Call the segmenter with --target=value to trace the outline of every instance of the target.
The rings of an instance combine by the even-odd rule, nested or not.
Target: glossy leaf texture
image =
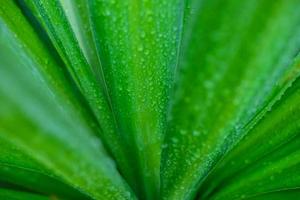
[[[0,92],[1,109],[0,116],[0,128],[3,151],[7,151],[5,155],[1,156],[1,163],[8,165],[1,165],[2,178],[8,177],[8,181],[16,182],[27,188],[35,189],[39,192],[65,195],[69,199],[131,199],[135,198],[127,184],[119,174],[113,162],[104,150],[100,141],[95,135],[93,125],[85,119],[93,119],[93,117],[82,117],[81,108],[85,108],[80,98],[76,99],[76,91],[68,90],[72,83],[66,82],[66,87],[59,88],[56,84],[64,80],[61,70],[51,59],[51,54],[47,55],[49,60],[44,63],[42,58],[48,52],[43,50],[41,42],[27,23],[24,16],[12,0],[0,8],[1,43]],[[30,46],[27,33],[31,36],[34,43]],[[88,116],[90,112],[86,111],[84,115]],[[20,32],[20,26],[24,29]],[[69,96],[73,96],[70,102]],[[51,73],[52,69],[56,73]],[[68,190],[62,192],[64,188]],[[42,179],[45,183],[41,184]],[[12,171],[15,166],[15,172]],[[75,107],[80,104],[79,108]]]
[[[162,161],[162,195],[164,199],[189,199],[195,197],[200,186],[216,164],[265,114],[296,78],[299,74],[299,63],[295,63],[295,57],[299,51],[300,39],[299,0],[287,1],[241,1],[231,0],[225,2],[218,0],[202,1],[188,1],[182,48],[182,55],[174,95],[172,99],[172,109],[169,121]]]
[[[87,199],[100,200],[144,199],[149,200],[241,200],[299,199],[300,195],[300,134],[300,0],[121,0],[8,0],[0,5],[0,199],[17,200],[25,199],[42,200],[83,200]]]

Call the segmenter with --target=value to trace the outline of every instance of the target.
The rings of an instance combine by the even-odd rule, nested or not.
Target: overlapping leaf
[[[11,145],[15,146],[25,155],[12,162],[17,167],[28,166],[28,171],[18,172],[14,177],[26,186],[33,187],[25,184],[31,184],[38,185],[40,180],[36,180],[31,182],[26,180],[31,175],[37,176],[40,170],[46,174],[41,179],[51,186],[51,180],[44,180],[51,177],[66,185],[65,188],[72,187],[78,191],[77,197],[80,198],[80,193],[88,198],[105,199],[113,198],[122,199],[129,199],[134,198],[129,188],[117,171],[111,159],[107,156],[98,139],[94,135],[92,126],[82,116],[77,110],[75,105],[80,105],[84,108],[78,108],[79,111],[85,108],[81,103],[72,103],[80,100],[72,96],[72,102],[69,98],[70,91],[65,91],[70,83],[66,82],[66,87],[60,88],[55,84],[63,80],[56,65],[47,65],[52,60],[46,61],[46,66],[41,61],[45,52],[41,47],[37,52],[37,49],[42,46],[22,17],[20,11],[12,1],[1,8],[1,57],[0,80],[1,96],[0,129],[2,141],[7,141]],[[29,45],[28,32],[36,43]],[[35,161],[27,163],[28,157]],[[47,69],[48,73],[47,79],[44,75]],[[57,69],[58,73],[49,73]],[[3,170],[4,176],[8,176],[5,170]],[[21,26],[24,31],[17,31]],[[9,181],[13,181],[14,174]],[[53,78],[62,78],[57,81]],[[22,178],[21,173],[26,173]],[[51,59],[51,55],[45,58]],[[10,13],[10,9],[15,13]],[[8,14],[13,14],[13,18]],[[51,74],[53,79],[50,81]],[[15,155],[14,151],[10,152]]]
[[[219,163],[213,173],[209,176],[200,193],[201,196],[211,196],[212,199],[222,199],[247,197],[263,193],[268,193],[276,191],[291,189],[300,187],[299,166],[299,154],[300,140],[299,136],[300,130],[299,111],[300,95],[300,79],[298,79],[277,104],[272,109],[248,134],[228,155],[223,161]],[[254,184],[258,187],[253,187]]]
[[[13,184],[13,186],[23,187],[29,190],[41,193],[48,195],[58,196],[73,199],[86,199],[88,198],[73,188],[69,185],[63,182],[49,170],[43,166],[35,160],[29,155],[25,153],[19,148],[14,145],[1,136],[0,146],[1,146],[0,154],[1,152],[0,161],[0,182],[3,182]],[[16,187],[12,187],[13,189]]]
[[[174,71],[177,63],[177,58],[179,42],[181,30],[183,1],[98,1],[90,0],[90,7],[94,34],[98,52],[101,62],[109,95],[115,118],[118,123],[120,132],[129,151],[131,163],[135,179],[130,178],[133,175],[127,175],[129,182],[142,199],[157,199],[159,190],[161,138],[165,130],[167,104],[169,99],[169,89],[172,84]]]
[[[0,6],[0,189],[0,199],[110,199],[216,199],[220,200],[235,199],[294,199],[299,197],[300,178],[299,145],[299,117],[300,59],[299,55],[300,39],[300,0],[252,0],[248,1],[230,0],[189,0],[185,1],[127,0],[122,1],[108,0],[11,0]],[[178,58],[179,66],[174,93],[171,95]],[[117,163],[117,167],[108,155],[107,150]],[[106,148],[101,147],[101,138]],[[184,29],[182,42],[180,33]],[[166,130],[165,143],[162,143]]]
[[[23,1],[23,8],[30,10],[45,29],[59,54],[72,75],[78,86],[90,104],[98,120],[103,131],[101,137],[107,145],[117,161],[122,172],[139,196],[153,198],[158,195],[159,187],[160,151],[161,137],[164,130],[169,88],[172,83],[173,70],[176,64],[182,17],[182,1],[157,3],[153,2],[121,2],[117,3],[102,1],[90,1],[92,19],[98,54],[103,68],[101,68],[99,60],[92,70],[85,59],[84,54],[88,57],[87,49],[74,36],[87,35],[78,33],[74,27],[75,21],[80,23],[80,19],[75,20],[69,12],[73,10],[67,2],[63,2],[64,7],[57,1]],[[100,71],[100,80],[98,82],[96,70]],[[71,18],[71,24],[66,20]],[[87,19],[81,18],[87,23]],[[83,5],[80,1],[78,6]],[[75,34],[71,29],[75,30]]]
[[[224,2],[217,0],[212,1],[190,1],[187,10],[193,13],[186,14],[187,19],[183,47],[183,56],[177,84],[166,142],[166,148],[163,155],[162,187],[164,199],[188,199],[194,197],[202,182],[215,164],[247,131],[268,109],[299,74],[299,65],[293,63],[295,55],[299,52],[299,1],[278,1],[274,3],[270,1],[239,1],[233,0]]]

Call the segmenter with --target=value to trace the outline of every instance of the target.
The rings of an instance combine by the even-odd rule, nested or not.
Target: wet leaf
[[[300,76],[300,0],[251,0],[247,1],[231,0],[123,0],[8,0],[0,5],[0,199],[16,200],[31,199],[41,200],[72,199],[112,200],[116,199],[177,200],[204,199],[211,200],[234,200],[295,199],[299,198],[300,176],[300,134]]]
[[[189,199],[196,195],[198,189],[203,181],[218,161],[246,134],[248,129],[253,126],[280,97],[286,89],[299,74],[299,64],[294,64],[294,59],[299,50],[299,1],[277,1],[273,3],[269,1],[227,1],[225,5],[220,1],[190,1],[186,8],[189,12],[185,15],[187,19],[183,41],[183,47],[176,89],[174,96],[163,156],[162,179],[163,183],[162,190],[165,199]]]
[[[130,184],[141,199],[157,199],[158,197],[160,182],[160,157],[162,138],[165,131],[166,117],[166,113],[168,106],[170,88],[173,82],[173,77],[177,62],[178,50],[182,25],[182,15],[183,1],[176,0],[172,1],[101,1],[91,0],[89,3],[92,19],[92,29],[95,35],[95,39],[99,56],[104,74],[104,77],[110,99],[113,112],[119,128],[119,133],[122,137],[125,147],[128,151],[130,165],[132,170],[126,170],[124,174]]]
[[[30,162],[26,167],[33,171],[37,168],[44,171],[46,176],[53,177],[63,183],[66,188],[71,187],[87,197],[92,198],[105,199],[109,198],[126,199],[134,198],[134,196],[129,188],[117,171],[114,164],[102,146],[100,140],[96,137],[88,123],[83,119],[73,105],[68,104],[68,98],[61,94],[59,90],[55,90],[55,83],[47,81],[41,72],[43,68],[40,64],[37,58],[41,58],[43,54],[39,55],[34,49],[28,53],[22,39],[26,36],[21,33],[15,33],[6,25],[7,13],[1,12],[1,47],[2,54],[0,56],[1,63],[0,74],[0,100],[1,104],[0,121],[0,130],[2,139],[12,145],[17,147],[25,156],[21,156],[19,160],[14,160],[14,166],[21,167],[28,158],[34,160],[34,163]],[[15,175],[20,182],[25,184],[40,184],[39,180],[30,182],[26,180],[32,173],[24,172],[26,175],[21,176]],[[18,11],[13,3],[8,3],[6,8],[14,8]],[[25,24],[23,29],[27,30]],[[14,181],[11,177],[9,181]],[[11,153],[15,156],[15,152]]]

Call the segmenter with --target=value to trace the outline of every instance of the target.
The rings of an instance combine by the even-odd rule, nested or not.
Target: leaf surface
[[[112,108],[110,97],[108,95],[106,83],[101,82],[88,63],[79,44],[75,34],[64,10],[59,0],[51,1],[25,1],[23,8],[28,10],[33,13],[35,17],[43,27],[61,58],[63,59],[65,65],[82,93],[89,104],[93,112],[97,119],[101,129],[100,136],[106,146],[117,162],[122,173],[133,188],[139,187],[150,184],[153,188],[155,185],[148,183],[149,184],[133,181],[141,176],[136,168],[138,161],[134,157],[135,153],[132,148],[132,142],[126,142],[125,137],[131,133],[121,134],[122,131],[115,115],[115,112]],[[102,72],[102,68],[98,69]],[[102,75],[102,80],[104,80]]]
[[[243,140],[239,142],[236,146],[216,167],[216,168],[208,178],[202,189],[202,196],[217,199],[236,198],[254,196],[262,193],[266,193],[300,187],[299,167],[300,165],[299,155],[300,139],[299,135],[300,127],[299,115],[300,113],[299,107],[300,97],[300,79],[298,79],[287,91],[280,101],[275,104],[271,111],[267,113],[263,119],[251,130]],[[253,187],[254,184],[258,187]]]
[[[0,181],[16,185],[17,186],[25,188],[29,190],[41,193],[50,195],[55,194],[56,196],[63,197],[67,199],[89,199],[87,196],[83,195],[80,191],[76,190],[69,185],[64,182],[58,177],[54,175],[51,171],[41,165],[29,155],[22,152],[23,151],[4,139],[6,138],[1,137],[0,144],[1,147],[0,152]]]
[[[287,1],[242,1],[231,0],[224,3],[219,0],[212,1],[189,1],[186,8],[187,12],[183,40],[183,46],[177,81],[177,85],[173,99],[172,108],[162,161],[162,194],[165,199],[189,199],[194,197],[203,181],[215,165],[248,131],[282,95],[299,74],[299,65],[294,63],[294,59],[299,51],[299,0]]]
[[[68,104],[68,100],[67,95],[62,95],[61,90],[55,90],[55,80],[49,81],[42,72],[43,66],[40,62],[43,54],[38,52],[34,48],[29,51],[24,49],[29,48],[27,39],[25,33],[31,33],[27,29],[29,25],[23,24],[19,24],[24,30],[24,36],[20,31],[16,31],[13,21],[9,21],[7,14],[13,14],[8,11],[15,11],[15,19],[22,23],[22,18],[20,12],[12,1],[4,5],[0,11],[1,17],[0,23],[1,29],[0,40],[1,44],[0,65],[0,99],[1,103],[0,122],[0,126],[1,138],[19,149],[25,155],[34,160],[37,165],[31,162],[28,164],[34,164],[33,169],[37,167],[52,174],[46,174],[54,177],[66,185],[76,189],[86,196],[95,199],[133,199],[135,198],[127,184],[121,177],[117,171],[114,163],[103,148],[99,139],[94,136],[93,129],[80,115],[73,104]],[[24,161],[29,158],[23,157],[19,161],[15,159],[15,165],[21,167]],[[23,178],[27,178],[32,174],[28,172]],[[32,47],[40,47],[33,43]],[[22,179],[22,177],[16,174],[16,177]],[[4,8],[11,9],[4,12]],[[33,36],[32,41],[37,42]],[[27,180],[21,180],[24,184]],[[55,77],[55,73],[52,73],[53,77]],[[57,68],[51,68],[50,71]]]
[[[98,57],[96,48],[93,35],[91,28],[90,15],[88,8],[88,0],[60,0],[61,4],[63,8],[67,18],[75,35],[81,49],[89,64],[92,68],[97,77],[102,80],[101,66],[100,61]]]
[[[113,112],[119,128],[119,133],[130,156],[127,156],[133,170],[129,173],[124,173],[124,175],[132,187],[141,199],[157,199],[160,185],[160,159],[162,138],[164,134],[166,125],[166,115],[170,93],[170,88],[173,83],[173,77],[177,62],[177,57],[181,34],[184,1],[175,0],[173,1],[110,1],[102,0],[104,1],[89,0],[89,6],[91,14],[92,28],[95,38],[97,50],[99,55],[108,92]]]
[[[297,199],[299,197],[300,193],[299,189],[289,189],[291,190],[286,190],[273,192],[264,194],[262,194],[246,199],[253,200],[270,200],[270,199],[274,200],[291,199]]]
[[[26,199],[35,200],[51,200],[58,199],[54,197],[52,198],[35,194],[32,194],[27,192],[23,192],[11,190],[10,189],[0,188],[0,197],[1,199],[10,200],[22,200]]]

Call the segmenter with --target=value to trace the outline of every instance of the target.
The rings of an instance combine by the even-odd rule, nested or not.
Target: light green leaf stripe
[[[47,45],[43,43],[23,16],[21,12],[15,4],[11,1],[8,1],[0,7],[0,13],[1,21],[4,19],[5,25],[1,22],[1,41],[11,42],[8,36],[5,40],[6,34],[11,34],[14,38],[12,43],[17,42],[20,48],[25,52],[27,59],[34,60],[30,68],[35,73],[42,74],[42,80],[48,83],[46,91],[50,92],[49,90],[55,91],[55,93],[51,92],[51,97],[55,99],[64,99],[64,103],[73,108],[78,118],[84,123],[95,131],[96,131],[95,123],[89,112],[85,108],[85,104],[80,101],[81,98],[78,92],[72,85],[69,78],[65,74],[55,56],[49,50]],[[74,199],[79,198],[83,198],[82,195],[60,181],[55,177],[53,173],[44,167],[38,164],[28,155],[23,152],[8,141],[1,137],[1,156],[0,160],[1,164],[1,180],[5,180],[40,192],[61,194],[63,196],[70,196]],[[5,57],[7,52],[5,52],[5,46],[1,46],[1,57]],[[8,68],[4,64],[2,61],[1,68]],[[5,104],[2,104],[0,110],[5,109]],[[44,184],[40,184],[40,182],[44,182]],[[9,32],[6,32],[9,27]]]
[[[97,78],[102,81],[103,76],[101,70],[101,66],[100,61],[98,57],[96,47],[94,41],[93,34],[91,28],[90,20],[90,16],[88,8],[88,0],[60,0],[62,6],[74,33],[81,49],[87,60],[89,64],[93,70]]]
[[[128,151],[122,144],[124,143],[122,138],[119,134],[118,127],[112,113],[106,92],[104,87],[97,78],[84,56],[69,22],[68,21],[65,13],[59,1],[58,0],[50,1],[30,1],[24,0],[22,6],[23,9],[32,12],[36,18],[44,28],[60,56],[63,60],[67,68],[83,94],[90,106],[99,123],[100,127],[99,133],[103,142],[108,148],[109,151],[117,161],[119,167],[124,174],[129,173],[134,174],[133,168],[128,161],[130,160],[131,155],[127,153]]]
[[[221,0],[199,1],[189,1],[187,8],[187,21],[184,34],[182,56],[175,94],[173,98],[173,106],[163,154],[162,169],[162,196],[166,199],[189,199],[194,197],[201,184],[213,167],[248,131],[281,96],[286,89],[299,74],[299,66],[293,64],[295,55],[299,52],[300,39],[299,32],[300,17],[298,12],[300,4],[298,0],[287,1],[279,0],[275,3],[271,1],[244,1],[228,0],[225,5]]]
[[[64,98],[65,102],[74,108],[74,110],[78,112],[78,117],[80,117],[83,122],[85,121],[96,132],[98,132],[98,128],[93,117],[90,112],[83,100],[82,96],[76,87],[74,87],[74,83],[64,69],[64,66],[53,48],[50,44],[43,40],[44,35],[43,37],[42,33],[33,29],[32,24],[29,23],[23,15],[22,12],[13,1],[8,1],[0,7],[0,16],[3,21],[11,33],[15,38],[18,42],[22,49],[30,58],[36,62],[36,66],[31,69],[37,71],[43,75],[43,81],[48,82],[48,86],[56,92],[52,95],[57,95],[61,98]]]

